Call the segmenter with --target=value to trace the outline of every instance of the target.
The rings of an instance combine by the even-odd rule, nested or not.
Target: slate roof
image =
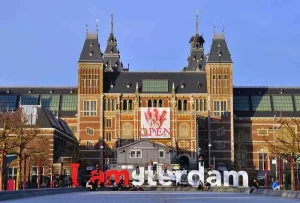
[[[139,93],[149,93],[143,91],[143,82],[142,84],[143,79],[164,79],[168,80],[168,92],[164,93],[172,93],[172,85],[174,82],[175,88],[175,92],[180,94],[181,93],[207,93],[206,72],[119,72],[121,73],[113,72],[104,72],[104,83],[103,87],[104,89],[104,93],[135,93],[136,83],[138,83],[139,87]],[[184,84],[184,88],[181,88],[181,84]],[[111,84],[114,84],[113,88],[111,88]],[[131,85],[127,88],[127,84]],[[152,92],[148,94],[156,93]]]
[[[295,96],[299,96],[300,94],[300,87],[262,87],[256,86],[258,87],[234,87],[233,90],[234,97],[237,96],[246,96],[248,97],[248,101],[246,105],[250,106],[248,111],[235,110],[233,114],[237,117],[275,117],[273,116],[280,117],[300,117],[300,112],[296,107],[296,101]],[[270,96],[271,107],[271,111],[253,111],[252,106],[252,101],[251,97],[254,96],[263,96],[266,95]],[[291,96],[292,99],[293,111],[284,111],[276,110],[274,106],[274,103],[273,96]],[[283,100],[283,102],[289,102],[284,100]]]
[[[169,150],[173,150],[173,149],[162,144],[148,140],[149,139],[140,139],[142,140],[138,140],[127,145],[117,148],[117,150],[118,150],[130,147],[131,146],[141,142],[148,142],[152,144],[157,145]]]
[[[227,44],[225,38],[224,33],[216,33],[218,34],[214,34],[212,43],[210,51],[208,58],[207,63],[232,63],[231,55],[227,46]],[[219,55],[220,53],[221,55],[221,56]]]
[[[50,111],[46,109],[40,107],[36,107],[37,109],[37,115],[36,126],[39,128],[53,128],[65,134],[71,138],[76,139],[66,122],[59,118],[55,118],[57,117]],[[0,123],[0,127],[3,128],[2,123]]]
[[[87,33],[85,41],[83,46],[82,51],[80,55],[79,62],[102,62],[103,60],[99,42],[98,41],[98,33]]]
[[[0,94],[40,94],[77,94],[78,92],[78,88],[77,86],[63,87],[25,87],[27,86],[21,87],[11,87],[7,86],[9,87],[0,87]],[[51,92],[52,90],[52,93]]]

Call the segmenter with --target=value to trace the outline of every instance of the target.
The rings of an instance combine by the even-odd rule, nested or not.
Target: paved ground
[[[88,192],[72,193],[57,195],[45,196],[30,198],[15,200],[5,201],[2,202],[19,203],[62,203],[69,202],[76,203],[74,202],[83,203],[104,202],[115,203],[124,203],[128,202],[133,203],[155,203],[159,202],[166,203],[168,202],[173,203],[179,202],[216,203],[220,202],[223,203],[279,203],[299,203],[299,199],[289,199],[251,194],[231,193],[205,192],[181,192],[177,191],[171,192],[116,192],[108,192],[100,191],[92,192],[86,191]]]

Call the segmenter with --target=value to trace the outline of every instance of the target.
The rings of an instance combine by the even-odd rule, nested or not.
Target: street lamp
[[[103,162],[104,158],[103,153],[104,155],[103,151],[103,147],[104,149],[103,145],[100,146],[101,154],[101,159],[100,160],[102,171],[104,171],[104,160]]]
[[[209,164],[208,164],[210,168],[211,164],[211,148],[212,144],[209,142],[208,146],[209,148]]]

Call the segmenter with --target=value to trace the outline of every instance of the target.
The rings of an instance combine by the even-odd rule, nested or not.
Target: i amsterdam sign
[[[98,180],[99,185],[102,181],[106,185],[110,185],[110,181],[112,176],[114,176],[114,178],[117,183],[121,181],[121,176],[125,186],[129,186],[130,180],[134,180],[132,182],[133,185],[140,186],[145,183],[145,175],[149,176],[148,177],[148,185],[153,186],[157,186],[157,181],[153,181],[153,170],[149,169],[146,173],[142,167],[138,176],[135,170],[131,173],[131,177],[128,170],[109,170],[105,172],[101,171],[94,170],[91,172],[91,176],[90,181],[95,182],[93,181]],[[199,163],[199,170],[191,170],[188,174],[183,171],[175,171],[176,179],[176,183],[181,182],[182,175],[187,174],[188,183],[192,186],[198,186],[200,179],[204,184],[204,164]],[[247,172],[243,171],[235,172],[237,171],[224,171],[223,178],[223,186],[229,186],[229,177],[232,176],[233,178],[233,186],[239,186],[239,176],[243,176],[243,187],[248,187],[248,176]],[[162,186],[171,186],[172,184],[171,180],[173,175],[172,171],[167,170],[167,174],[160,170],[158,170],[157,174],[157,178],[159,182]],[[216,170],[207,171],[209,176],[206,180],[208,182],[213,186],[222,186],[221,173]],[[77,183],[77,177],[72,175],[73,183]],[[193,178],[193,176],[197,176],[200,178]],[[74,169],[77,170],[77,168]]]

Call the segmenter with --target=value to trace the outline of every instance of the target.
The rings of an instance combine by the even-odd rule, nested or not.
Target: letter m
[[[238,174],[236,171],[232,171],[228,172],[229,171],[224,171],[224,186],[229,186],[229,176],[232,176],[233,178],[233,186],[238,187],[239,185],[239,177],[242,176],[243,178],[243,187],[248,187],[248,176],[247,172],[243,171],[239,171]]]
[[[120,181],[121,176],[123,176],[124,184],[125,186],[129,186],[129,172],[126,170],[121,170],[120,172],[117,170],[109,170],[105,172],[106,177],[110,176],[108,177],[114,176],[115,178],[115,182],[117,183],[121,182]]]

